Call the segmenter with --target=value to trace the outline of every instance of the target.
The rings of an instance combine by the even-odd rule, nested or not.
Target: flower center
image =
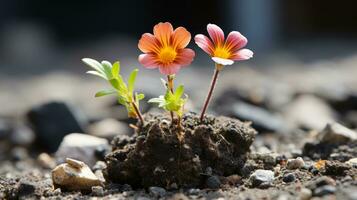
[[[177,53],[172,47],[167,46],[167,47],[162,48],[160,51],[159,55],[158,55],[161,62],[165,63],[166,64],[173,62],[175,60]]]
[[[217,47],[214,51],[214,57],[217,57],[226,59],[230,57],[231,55],[230,51],[223,47]]]

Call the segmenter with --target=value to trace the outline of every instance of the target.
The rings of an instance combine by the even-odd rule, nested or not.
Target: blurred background
[[[134,68],[140,68],[137,88],[151,98],[164,92],[159,79],[161,76],[158,71],[145,69],[138,63],[137,58],[140,53],[137,47],[138,41],[143,33],[152,31],[153,26],[159,22],[170,21],[174,27],[184,26],[194,35],[200,33],[206,34],[206,24],[214,23],[222,27],[226,34],[233,30],[237,30],[247,37],[249,42],[247,47],[255,52],[254,58],[248,61],[240,62],[226,68],[221,75],[210,109],[210,113],[222,114],[252,121],[257,129],[262,132],[289,132],[298,128],[302,130],[319,130],[329,121],[338,121],[354,128],[357,122],[357,79],[357,14],[355,1],[315,1],[301,0],[297,1],[269,0],[208,0],[202,1],[182,0],[178,1],[152,0],[141,1],[137,0],[126,1],[122,0],[88,1],[1,0],[0,13],[0,115],[2,120],[26,122],[37,135],[39,124],[47,123],[36,118],[43,116],[48,119],[46,114],[42,115],[41,110],[54,101],[73,105],[81,120],[86,122],[80,127],[87,127],[87,123],[93,123],[106,118],[112,118],[125,121],[125,111],[115,106],[115,97],[94,98],[95,91],[108,87],[105,82],[84,73],[89,69],[80,61],[84,56],[100,60],[121,61],[124,77]],[[180,71],[177,77],[176,84],[184,83],[191,100],[189,109],[199,111],[207,90],[213,70],[213,62],[192,41],[190,47],[196,51],[197,55],[192,65]],[[62,127],[59,121],[64,118],[59,117],[53,127]],[[144,112],[150,109],[150,105],[143,105]],[[83,131],[88,130],[75,128],[67,131]],[[60,112],[56,110],[48,116],[55,116]],[[35,115],[28,114],[35,110]]]

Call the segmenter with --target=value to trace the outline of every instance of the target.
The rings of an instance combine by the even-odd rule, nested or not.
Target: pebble
[[[310,200],[310,199],[312,196],[312,191],[310,189],[306,188],[302,188],[299,197],[300,195],[300,200]]]
[[[325,128],[319,133],[318,137],[320,141],[324,143],[335,144],[343,144],[357,140],[357,132],[354,131],[338,123],[328,123]]]
[[[314,194],[316,196],[322,196],[330,194],[334,194],[336,191],[336,187],[335,187],[331,185],[326,185],[319,187],[315,189]]]
[[[353,158],[351,159],[347,161],[346,160],[346,164],[348,164],[352,167],[357,168],[357,158]]]
[[[207,178],[206,181],[206,186],[211,189],[218,189],[220,187],[221,183],[220,179],[216,176],[211,176]]]
[[[104,196],[104,190],[102,186],[94,186],[90,189],[92,190],[92,194],[95,196]]]
[[[27,114],[27,118],[34,130],[36,135],[36,143],[47,151],[51,153],[56,151],[61,143],[64,136],[70,133],[77,132],[83,132],[84,128],[87,124],[87,119],[81,115],[79,110],[75,107],[70,106],[63,102],[59,102],[55,101],[53,102],[49,102],[32,108]]]
[[[274,172],[270,170],[266,170],[258,169],[250,176],[249,180],[254,188],[255,187],[262,185],[260,184],[271,184],[274,180]]]
[[[164,197],[166,195],[166,191],[165,189],[161,187],[157,187],[153,186],[154,187],[149,187],[149,191],[151,195],[152,195],[156,198]]]
[[[196,188],[192,188],[188,190],[188,194],[191,195],[198,195],[200,191],[200,189]]]
[[[185,194],[181,193],[177,193],[175,194],[171,197],[167,200],[189,200],[189,199]]]
[[[97,161],[95,165],[92,167],[93,171],[102,170],[106,168],[107,166],[105,162],[103,161]]]
[[[304,167],[305,163],[303,159],[300,157],[299,157],[295,159],[288,159],[287,164],[287,168],[290,169],[298,169]]]
[[[101,186],[102,183],[95,175],[85,163],[74,159],[67,158],[65,163],[59,165],[54,169],[52,171],[52,180],[55,188],[59,187],[63,189],[71,190],[75,191],[80,190],[91,190],[92,186]]]
[[[40,153],[42,154],[38,155],[37,160],[38,162],[41,166],[42,167],[46,169],[52,169],[56,166],[56,162],[55,161],[49,154],[45,153]]]
[[[70,158],[81,160],[90,166],[96,165],[95,164],[97,160],[95,156],[95,151],[98,146],[105,146],[109,147],[108,141],[105,139],[92,136],[84,134],[77,133],[73,133],[64,137],[64,138],[58,150],[55,155],[57,159],[62,160],[69,157]]]
[[[110,118],[93,123],[88,128],[89,135],[90,134],[97,137],[105,138],[109,140],[111,140],[117,135],[128,135],[132,132],[131,131],[126,123],[118,121],[118,120]]]
[[[286,182],[291,182],[295,181],[296,178],[294,174],[292,173],[288,173],[283,176],[283,181]]]
[[[19,196],[26,196],[31,194],[35,192],[36,187],[35,187],[34,183],[27,181],[22,181],[22,179],[19,183],[18,188],[17,186],[17,191]]]

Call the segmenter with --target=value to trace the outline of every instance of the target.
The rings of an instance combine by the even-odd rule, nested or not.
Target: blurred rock
[[[55,155],[57,159],[62,160],[63,160],[68,157],[75,159],[79,159],[81,160],[90,166],[93,166],[96,162],[97,160],[95,154],[95,150],[99,147],[101,146],[110,148],[109,147],[108,141],[105,139],[92,136],[84,134],[76,133],[72,133],[72,134],[65,136],[58,150]]]
[[[109,118],[92,124],[88,127],[88,133],[94,136],[109,139],[107,140],[112,140],[115,136],[121,134],[128,135],[132,132],[129,128],[127,124],[119,121],[115,119]]]
[[[15,145],[26,146],[28,146],[33,143],[34,139],[35,139],[35,135],[31,129],[27,126],[21,123],[16,123],[13,128],[10,138],[11,143]]]
[[[160,187],[155,187],[155,186],[153,187],[149,187],[149,190],[150,194],[156,198],[164,197],[166,194],[166,190],[164,188]]]
[[[283,176],[283,181],[286,182],[286,183],[295,181],[296,178],[294,174],[292,173],[288,173]]]
[[[52,169],[56,166],[56,162],[55,161],[49,154],[45,153],[40,153],[42,154],[38,155],[37,160],[41,167],[45,168],[46,169]]]
[[[206,184],[204,184],[208,187],[206,188],[214,189],[218,189],[220,187],[221,183],[220,179],[216,176],[209,176],[206,180]]]
[[[0,140],[5,138],[9,136],[11,132],[12,129],[11,126],[10,122],[7,120],[0,118]]]
[[[103,196],[104,194],[104,190],[102,186],[94,186],[90,189],[92,190],[92,194],[95,196]]]
[[[288,169],[297,169],[302,168],[305,164],[304,160],[300,157],[299,157],[295,159],[288,159],[287,166]]]
[[[302,95],[289,104],[284,111],[284,115],[289,123],[294,127],[310,130],[322,130],[327,123],[335,121],[335,114],[331,108],[322,100],[314,96],[310,95]]]
[[[336,191],[336,187],[331,185],[326,185],[322,186],[318,188],[314,191],[314,195],[317,196],[322,196],[330,194],[334,194]]]
[[[101,186],[102,183],[95,175],[85,163],[74,159],[67,158],[66,163],[59,165],[54,169],[52,171],[52,180],[55,188],[59,188],[74,191],[79,190],[83,190],[90,191],[93,186]]]
[[[70,133],[77,132],[84,132],[83,127],[85,127],[87,123],[83,116],[79,114],[78,110],[68,106],[65,102],[50,102],[33,108],[27,113],[28,120],[31,124],[36,134],[36,142],[42,147],[46,150],[50,152],[55,152],[60,144],[64,136]]]
[[[251,184],[253,187],[257,187],[263,184],[271,184],[274,180],[274,172],[270,170],[264,170],[258,169],[250,176],[249,180]]]
[[[253,105],[240,101],[233,104],[227,104],[221,105],[220,110],[220,114],[235,118],[244,121],[253,121],[252,126],[259,132],[283,132],[286,128],[283,120],[279,116],[274,114],[263,108]]]
[[[300,200],[310,200],[310,199],[312,196],[312,191],[310,189],[306,188],[302,188],[299,196],[300,198]]]
[[[26,149],[22,147],[16,147],[12,149],[11,148],[10,156],[11,154],[11,159],[16,162],[17,161],[21,161],[27,159],[29,157],[27,149]]]
[[[340,124],[336,123],[328,123],[325,128],[320,132],[319,136],[318,136],[320,141],[324,143],[335,144],[342,144],[350,142],[355,141],[357,140],[357,132],[354,131],[345,127]]]
[[[19,197],[22,197],[33,194],[34,193],[36,188],[35,183],[30,182],[26,180],[20,180],[17,187],[17,192]]]
[[[352,167],[356,168],[357,166],[357,158],[353,158],[351,159],[347,161],[346,160],[346,164],[348,164]]]

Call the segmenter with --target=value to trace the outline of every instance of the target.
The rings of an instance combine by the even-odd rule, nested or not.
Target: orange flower
[[[191,39],[191,34],[183,27],[179,27],[174,30],[172,26],[169,22],[161,23],[155,25],[153,30],[154,34],[147,33],[143,34],[138,44],[138,48],[144,53],[139,56],[138,60],[144,67],[153,69],[154,68],[158,68],[162,74],[169,75],[176,74],[182,66],[188,65],[192,62],[195,55],[194,51],[188,48],[185,48],[189,43]]]
[[[203,50],[211,56],[213,61],[221,65],[233,65],[234,61],[241,60],[245,60],[249,59],[253,56],[253,52],[248,49],[241,49],[247,44],[248,40],[240,33],[236,31],[233,31],[229,33],[226,40],[225,39],[224,33],[221,28],[214,24],[207,24],[207,30],[211,39],[211,41],[206,35],[199,34],[195,36],[195,43]]]

